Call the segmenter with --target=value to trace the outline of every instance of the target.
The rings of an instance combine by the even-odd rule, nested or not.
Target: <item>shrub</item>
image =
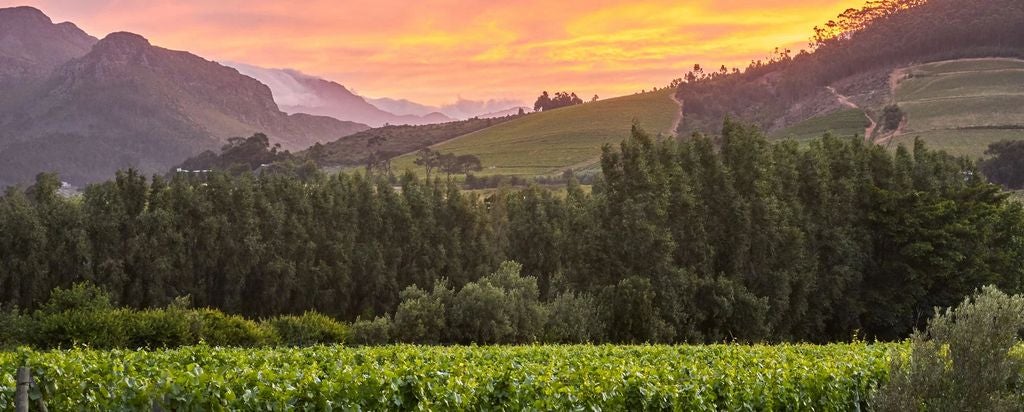
[[[126,347],[127,342],[126,319],[131,313],[126,310],[114,309],[109,295],[94,285],[87,283],[78,283],[67,289],[57,288],[52,291],[47,302],[29,318],[25,319],[18,343],[29,343],[37,347],[54,348],[65,348],[82,345],[102,349]]]
[[[8,316],[0,317],[0,321],[16,324],[20,331],[7,345],[28,344],[38,348],[66,348],[76,346],[85,346],[101,349],[126,348],[169,348],[197,344],[201,341],[214,346],[233,346],[250,347],[275,343],[276,333],[272,327],[262,327],[256,323],[238,316],[228,315],[213,309],[188,310],[173,306],[168,308],[143,310],[119,309],[85,310],[77,309],[52,313],[37,310],[31,317],[21,315],[18,319],[4,320]],[[297,316],[301,324],[312,323]],[[0,345],[4,343],[0,335]]]
[[[41,311],[48,313],[56,313],[76,310],[92,312],[113,309],[113,305],[109,294],[98,287],[88,282],[75,283],[70,289],[56,288],[51,291],[51,294],[46,304],[42,306]]]
[[[350,341],[355,344],[360,345],[384,345],[390,343],[392,339],[392,322],[390,317],[385,316],[383,317],[377,317],[372,320],[367,320],[357,319],[350,327]]]
[[[114,307],[108,294],[98,288],[87,283],[79,283],[68,289],[55,289],[46,303],[30,315],[14,310],[0,310],[0,348],[28,345],[38,348],[67,348],[75,346],[86,346],[99,349],[130,348],[170,348],[203,342],[215,346],[253,347],[281,342],[290,345],[305,345],[343,342],[348,331],[344,325],[328,317],[315,313],[307,313],[301,316],[284,316],[268,320],[262,324],[237,316],[225,314],[215,309],[189,309],[189,297],[176,298],[167,308],[140,310]]]
[[[607,328],[608,336],[612,341],[631,343],[648,343],[662,341],[668,327],[658,314],[654,304],[656,293],[649,279],[633,276],[621,280],[617,285],[605,287],[601,293],[599,303],[604,321]]]
[[[536,278],[531,276],[521,276],[522,265],[516,262],[507,261],[502,263],[496,272],[480,279],[479,284],[500,288],[502,296],[501,308],[511,327],[511,332],[505,342],[510,343],[527,343],[536,342],[543,334],[546,317],[545,309],[539,300],[540,294]]]
[[[905,115],[901,108],[896,103],[885,107],[883,111],[882,121],[885,130],[897,130],[902,122]]]
[[[446,331],[446,307],[452,299],[453,292],[448,288],[445,280],[436,282],[433,292],[429,293],[412,285],[402,292],[401,297],[402,301],[396,311],[394,319],[394,338],[400,342],[428,344],[439,344],[445,336],[441,333]]]
[[[239,346],[248,347],[266,345],[273,342],[273,332],[266,328],[262,328],[254,322],[235,315],[228,315],[213,309],[198,309],[190,312],[190,330],[198,339],[212,346]]]
[[[573,343],[590,343],[602,341],[604,327],[600,320],[600,313],[593,298],[589,295],[582,294],[578,295],[571,293],[564,293],[559,295],[547,304],[547,320],[544,333],[545,342],[566,344]]]
[[[38,311],[33,316],[34,330],[31,334],[30,341],[34,346],[48,348],[67,348],[75,346],[85,346],[102,349],[123,348],[127,346],[128,340],[126,328],[126,320],[131,314],[130,310],[119,309],[85,310],[76,309],[54,313]]]
[[[433,290],[429,293],[415,286],[408,287],[401,295],[401,302],[395,314],[392,330],[394,338],[400,342],[427,344],[450,343],[505,344],[534,342],[543,337],[547,318],[546,309],[539,299],[539,290],[536,278],[520,274],[522,266],[515,262],[508,261],[502,263],[497,271],[474,282],[469,282],[457,291],[448,288],[446,281],[442,280],[435,283]]]
[[[466,344],[472,343],[483,344],[508,343],[514,332],[512,325],[503,305],[504,295],[502,289],[488,284],[471,283],[467,284],[456,294],[449,315],[449,326],[455,342]]]
[[[315,312],[307,312],[300,316],[279,316],[265,321],[268,327],[273,330],[279,343],[291,346],[307,346],[321,344],[334,344],[343,343],[348,335],[348,331],[344,325],[329,317]]]
[[[126,322],[127,344],[129,348],[167,348],[195,344],[198,340],[192,330],[188,315],[188,311],[176,308],[166,308],[132,312],[126,316]]]
[[[5,310],[0,307],[0,351],[8,348],[12,348],[25,343],[26,338],[32,333],[31,329],[32,323],[30,316],[22,313],[15,308]]]
[[[1010,353],[1017,343],[1020,330],[1024,327],[1024,296],[1008,296],[990,285],[973,297],[964,300],[957,308],[939,312],[930,320],[926,331],[913,334],[909,358],[898,356],[894,359],[889,383],[876,393],[873,400],[876,408],[883,411],[931,410],[940,411],[1004,411],[1019,410],[1024,398],[1021,393],[1022,363]]]

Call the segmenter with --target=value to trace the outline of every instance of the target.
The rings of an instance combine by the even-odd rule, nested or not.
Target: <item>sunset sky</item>
[[[699,0],[649,1],[625,0],[543,1],[424,0],[327,1],[231,0],[122,1],[114,0],[0,0],[0,6],[33,5],[48,14],[55,22],[70,21],[100,39],[111,31],[131,31],[147,37],[153,44],[172,49],[187,50],[212,60],[241,62],[275,68],[292,68],[343,83],[364,96],[405,98],[429,104],[449,103],[457,99],[515,98],[530,103],[540,90],[570,89],[586,96],[610,97],[665,84],[682,75],[696,62],[707,66],[744,65],[752,59],[766,56],[775,46],[805,47],[814,25],[822,23],[849,7],[859,7],[865,0]]]

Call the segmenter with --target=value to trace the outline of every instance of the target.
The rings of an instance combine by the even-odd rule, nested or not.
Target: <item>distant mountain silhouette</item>
[[[305,114],[289,115],[279,110],[267,86],[235,70],[183,51],[174,51],[152,46],[144,37],[129,33],[113,33],[98,42],[68,23],[54,24],[40,11],[25,7],[0,10],[0,71],[8,81],[24,84],[15,95],[2,98],[0,106],[0,186],[29,182],[37,172],[57,171],[66,182],[81,184],[110,178],[118,168],[134,167],[146,173],[162,173],[187,158],[205,150],[219,148],[229,137],[266,133],[272,142],[294,150],[368,129],[367,125]]]
[[[483,118],[496,118],[516,115],[519,114],[520,109],[527,113],[533,110],[522,105],[522,107],[514,107],[504,110],[482,114],[476,117]]]
[[[280,109],[289,113],[302,113],[326,116],[367,124],[374,127],[379,127],[386,124],[399,125],[418,125],[448,122],[454,120],[438,112],[430,112],[414,115],[398,115],[379,108],[369,103],[362,97],[357,95],[344,86],[335,82],[312,76],[290,69],[270,69],[239,63],[224,63],[235,68],[241,73],[254,78],[269,86]]]
[[[434,106],[430,106],[418,103],[405,99],[398,99],[386,98],[364,98],[367,102],[383,110],[400,115],[412,115],[421,116],[436,112],[440,112],[441,108]]]
[[[518,101],[507,99],[494,99],[483,101],[460,99],[454,103],[441,106],[430,106],[403,99],[381,98],[372,99],[367,97],[368,102],[384,110],[398,114],[406,114],[421,115],[425,113],[438,112],[455,119],[468,119],[476,117],[483,118],[495,118],[518,114],[519,108],[530,109]]]
[[[517,114],[519,107],[526,107],[521,101],[509,99],[469,100],[460,98],[456,102],[439,106],[430,106],[403,99],[381,98],[366,98],[368,102],[384,110],[394,113],[419,115],[424,113],[437,112],[454,119],[468,119],[476,117],[501,117],[508,114]]]

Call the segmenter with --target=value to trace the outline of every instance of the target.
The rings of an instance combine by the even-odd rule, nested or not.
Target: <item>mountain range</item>
[[[286,114],[279,109],[268,86],[235,70],[184,51],[175,51],[153,46],[144,37],[129,33],[113,33],[98,41],[70,23],[54,24],[44,13],[32,7],[0,9],[0,82],[6,90],[0,102],[0,186],[30,182],[38,171],[57,171],[65,181],[78,185],[110,178],[117,169],[132,167],[146,173],[160,173],[203,150],[219,148],[231,137],[263,132],[285,149],[296,150],[368,129],[365,124],[306,114]]]
[[[405,99],[383,98],[369,98],[361,96],[338,83],[290,69],[270,69],[242,63],[226,62],[224,64],[237,69],[241,73],[254,78],[269,86],[273,92],[275,100],[283,111],[290,113],[304,113],[328,116],[367,124],[376,127],[387,125],[421,125],[442,123],[473,118],[491,118],[517,114],[520,108],[527,109],[520,101],[509,99],[472,100],[460,98],[453,103],[437,106],[425,105]]]
[[[99,40],[69,22],[55,23],[40,10],[30,7],[0,8],[0,187],[16,184],[30,184],[39,171],[57,172],[63,180],[77,186],[108,179],[119,169],[132,167],[146,174],[163,173],[198,153],[221,148],[230,138],[263,133],[283,149],[296,151],[378,126],[436,124],[471,117],[492,117],[518,111],[518,103],[506,100],[462,101],[436,108],[400,99],[366,99],[338,83],[287,69],[266,69],[241,63],[218,63],[187,52],[160,48],[138,34],[115,32]],[[396,108],[396,114],[380,107]]]

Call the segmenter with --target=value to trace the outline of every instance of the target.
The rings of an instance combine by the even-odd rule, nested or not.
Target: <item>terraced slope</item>
[[[786,138],[798,140],[807,140],[821,137],[825,132],[830,132],[837,136],[865,135],[865,131],[871,123],[863,110],[854,108],[850,108],[810,119],[790,127],[772,136],[776,138]]]
[[[568,168],[582,169],[599,161],[602,145],[617,144],[627,137],[634,119],[643,128],[653,134],[669,134],[680,111],[678,105],[672,98],[673,90],[666,89],[659,91],[627,96],[534,114],[498,125],[431,146],[436,151],[476,155],[481,159],[485,169],[478,175],[519,175],[532,176],[558,173]],[[393,163],[396,170],[411,169],[423,174],[413,163],[414,155],[410,153],[396,159]]]
[[[906,69],[894,94],[896,100],[907,115],[907,125],[895,143],[909,143],[919,136],[933,147],[972,157],[982,157],[987,146],[995,141],[1011,139],[1015,140],[1024,139],[1024,60],[1010,59],[965,59],[921,65]]]
[[[827,131],[843,136],[870,134],[874,141],[892,147],[901,144],[910,145],[917,136],[924,139],[931,147],[974,158],[983,157],[988,146],[995,141],[1024,139],[1024,60],[998,58],[953,60],[919,65],[892,71],[888,86],[874,86],[867,90],[845,90],[862,95],[885,96],[870,103],[859,100],[861,106],[837,92],[836,97],[846,109],[811,118],[774,134],[778,138],[808,139],[817,137]],[[879,115],[887,103],[897,103],[906,115],[905,122],[898,131],[887,131],[876,128],[869,133],[864,129],[866,121],[873,124],[880,123]]]

